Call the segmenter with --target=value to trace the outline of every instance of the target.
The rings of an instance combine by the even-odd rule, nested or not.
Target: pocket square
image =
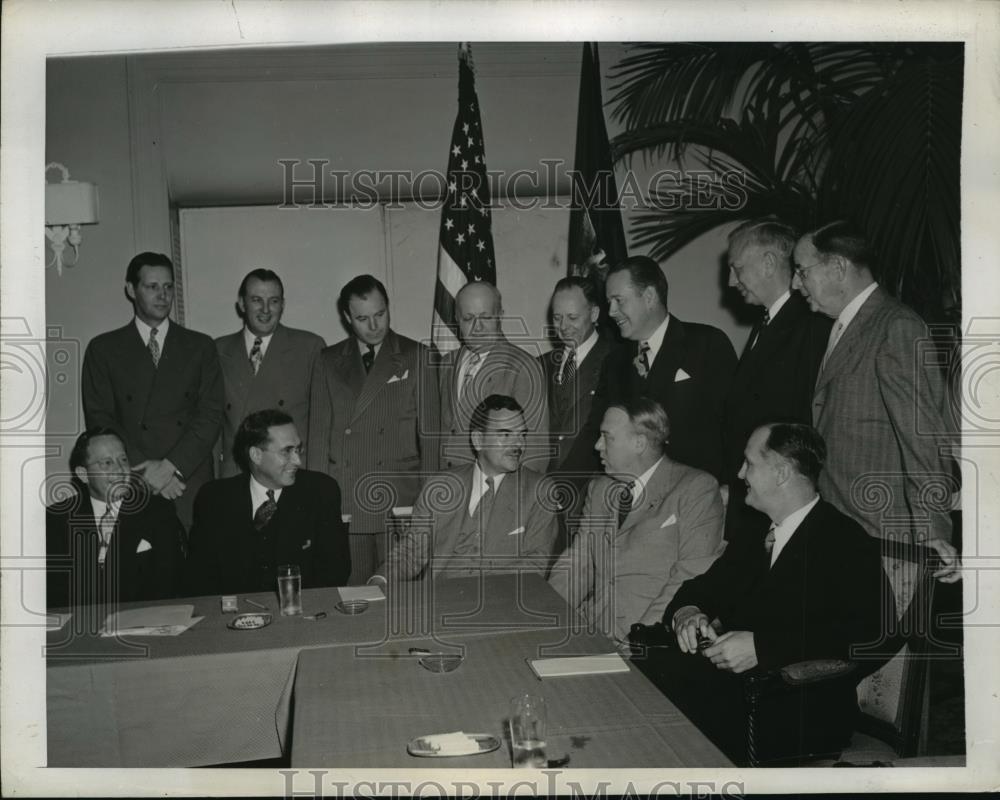
[[[141,539],[136,549],[136,553],[142,553],[151,550],[152,548],[151,544],[145,539]]]
[[[300,549],[305,550],[310,549],[311,545],[311,539],[307,539]]]
[[[679,368],[675,374],[674,382],[678,382],[690,379],[691,377],[683,368]]]
[[[402,381],[408,379],[408,369],[401,375],[393,375],[386,383],[392,383]]]
[[[508,536],[517,535],[523,533],[525,530],[524,526],[521,526],[507,533]]]
[[[675,514],[671,514],[669,518],[664,521],[660,526],[661,529],[677,523],[677,519]]]

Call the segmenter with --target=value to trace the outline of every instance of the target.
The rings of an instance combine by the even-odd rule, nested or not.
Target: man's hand
[[[151,459],[140,463],[132,468],[134,472],[140,474],[155,494],[161,494],[169,499],[174,499],[182,494],[186,487],[175,474],[177,468],[167,459]]]
[[[956,548],[944,539],[936,538],[922,542],[922,544],[936,550],[944,565],[933,573],[933,577],[944,583],[954,583],[961,579],[961,564]]]
[[[717,637],[710,626],[706,626],[705,634],[713,643],[703,651],[703,655],[709,658],[716,667],[737,674],[744,672],[754,667],[758,664],[754,642],[753,633],[748,631],[732,631]]]
[[[672,621],[673,629],[676,634],[678,645],[683,653],[698,653],[697,637],[700,630],[710,627],[708,616],[696,606],[684,606],[675,613]]]

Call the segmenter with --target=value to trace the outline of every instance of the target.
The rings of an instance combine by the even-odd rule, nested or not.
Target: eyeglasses
[[[803,266],[797,266],[794,271],[796,276],[801,280],[804,280],[808,271],[813,269],[816,267],[821,265],[821,262],[817,262],[811,265]]]

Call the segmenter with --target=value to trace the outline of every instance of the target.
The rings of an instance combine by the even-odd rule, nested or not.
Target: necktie
[[[766,557],[765,562],[769,569],[771,565],[771,559],[775,542],[775,530],[776,526],[772,523],[764,540],[764,548]]]
[[[763,330],[770,322],[770,317],[769,310],[765,309],[764,315],[760,324],[757,328],[751,345],[752,350],[758,342]]]
[[[466,363],[466,367],[463,380],[462,391],[463,395],[469,392],[473,383],[473,379],[478,367],[481,357],[480,353],[476,352],[472,352],[469,357]]]
[[[98,562],[101,566],[105,563],[108,549],[113,535],[115,523],[115,518],[111,507],[109,504],[99,522],[99,534],[101,540],[98,555]]]
[[[643,341],[640,345],[639,351],[634,361],[636,369],[640,377],[646,378],[650,370],[649,354],[651,350],[648,341]]]
[[[158,363],[160,359],[160,346],[157,339],[158,329],[154,327],[151,328],[148,346],[149,351],[153,361],[154,367],[158,366]]]
[[[252,348],[249,354],[249,360],[255,375],[257,374],[263,359],[263,355],[261,347],[262,343],[261,337],[255,337]]]
[[[635,483],[633,480],[628,482],[621,482],[621,490],[619,495],[618,504],[617,527],[620,529],[631,510],[633,501],[633,490]]]
[[[273,490],[269,489],[266,491],[267,499],[256,511],[253,522],[255,529],[259,531],[266,527],[272,519],[278,508],[275,499]]]
[[[362,355],[362,361],[366,374],[370,372],[375,358],[375,349],[374,345],[366,344],[367,350]]]
[[[839,321],[831,330],[827,348],[820,366],[819,374],[822,374],[828,361],[838,342],[844,327],[843,323]]]
[[[495,497],[494,477],[486,477],[485,486],[483,490],[477,510],[484,525],[488,519]]]

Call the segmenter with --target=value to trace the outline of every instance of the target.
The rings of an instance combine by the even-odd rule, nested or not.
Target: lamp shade
[[[73,225],[98,223],[99,219],[98,190],[96,185],[88,182],[65,181],[58,183],[47,183],[45,201],[45,225]]]

